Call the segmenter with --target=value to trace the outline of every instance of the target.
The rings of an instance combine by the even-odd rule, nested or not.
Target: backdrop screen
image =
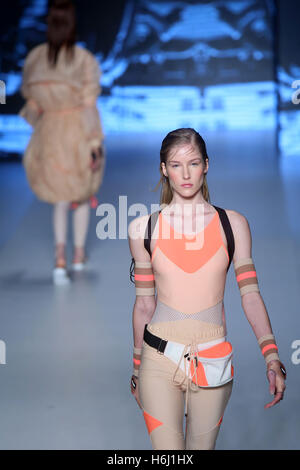
[[[87,3],[80,0],[76,3],[78,16],[78,30],[80,43],[96,55],[102,70],[102,92],[98,102],[106,135],[115,132],[166,132],[177,127],[192,127],[202,130],[270,130],[275,129],[277,107],[274,71],[273,19],[275,15],[273,1],[264,0],[167,1],[155,0],[120,0],[112,2],[103,9],[102,2],[91,0]],[[25,57],[31,48],[45,40],[45,20],[48,4],[47,0],[14,0],[7,5],[7,15],[1,16],[1,78],[6,88],[6,104],[1,106],[0,133],[0,152],[23,152],[31,133],[31,127],[17,115],[23,102],[19,92],[22,67]]]

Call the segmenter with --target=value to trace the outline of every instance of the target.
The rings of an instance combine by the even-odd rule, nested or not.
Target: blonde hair
[[[173,131],[169,132],[162,142],[160,153],[160,164],[159,168],[160,174],[160,179],[154,190],[156,191],[161,184],[160,205],[168,205],[171,201],[173,197],[173,193],[170,184],[169,179],[164,176],[161,163],[167,163],[168,156],[171,149],[176,146],[189,143],[196,145],[204,161],[209,158],[207,154],[206,146],[205,142],[198,132],[191,128],[180,128]],[[201,189],[203,197],[206,201],[210,203],[210,198],[206,176],[205,174]]]

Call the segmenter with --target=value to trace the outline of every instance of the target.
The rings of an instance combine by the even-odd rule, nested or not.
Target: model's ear
[[[162,162],[161,165],[162,171],[164,175],[164,176],[168,177],[167,170],[166,172],[166,167],[164,162]]]

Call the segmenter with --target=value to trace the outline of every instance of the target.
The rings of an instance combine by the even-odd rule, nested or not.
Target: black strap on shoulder
[[[229,259],[227,270],[228,271],[232,260],[235,248],[234,236],[233,233],[230,222],[227,215],[226,211],[222,208],[221,208],[214,205],[212,206],[218,211],[223,228],[226,236],[228,249]]]
[[[145,231],[144,244],[145,249],[147,250],[151,258],[152,253],[151,252],[150,245],[152,237],[153,232],[158,218],[159,214],[162,211],[160,210],[153,212],[149,217],[146,229]]]

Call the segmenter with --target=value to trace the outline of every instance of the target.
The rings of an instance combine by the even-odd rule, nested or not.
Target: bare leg
[[[85,245],[88,228],[90,217],[90,208],[89,201],[85,201],[87,202],[82,203],[74,210],[73,217],[73,222],[74,244],[74,250],[73,263],[80,263],[84,262],[85,258]]]
[[[68,212],[70,203],[66,201],[62,201],[54,204],[53,215],[53,222],[55,242],[55,251],[56,267],[65,267],[66,263],[65,251],[67,234],[68,222]]]

